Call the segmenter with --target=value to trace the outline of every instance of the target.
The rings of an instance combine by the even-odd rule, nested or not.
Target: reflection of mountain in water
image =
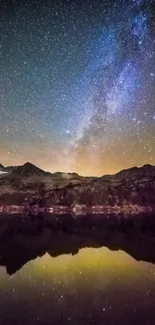
[[[109,224],[105,225],[102,227],[95,222],[85,228],[85,225],[79,227],[72,224],[72,227],[62,227],[58,229],[51,227],[43,226],[35,231],[26,231],[22,228],[19,228],[18,231],[13,231],[7,228],[0,237],[0,265],[5,266],[8,274],[13,274],[29,261],[34,259],[47,253],[53,257],[55,257],[64,254],[71,254],[73,255],[78,253],[79,249],[87,247],[95,248],[105,246],[112,250],[123,250],[137,260],[145,261],[155,263],[155,238],[144,234],[140,232],[135,233],[131,231],[126,230],[130,228],[122,228],[120,227],[114,228]]]

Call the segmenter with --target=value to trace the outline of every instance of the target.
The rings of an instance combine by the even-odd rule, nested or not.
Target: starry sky
[[[40,167],[51,172],[59,171],[68,172],[77,172],[83,175],[102,175],[106,173],[114,173],[124,168],[146,164],[155,164],[155,0],[119,0],[99,1],[95,0],[57,1],[27,0],[23,1],[13,0],[2,0],[0,6],[0,163],[7,165],[18,165],[30,161]]]

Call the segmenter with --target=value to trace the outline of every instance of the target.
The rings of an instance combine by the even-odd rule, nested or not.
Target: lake
[[[153,237],[144,237],[140,234],[131,236],[130,233],[116,232],[112,229],[105,233],[99,229],[79,234],[73,233],[65,233],[62,229],[56,232],[44,226],[40,232],[29,233],[21,231],[9,233],[1,239],[0,244],[0,325],[17,324],[23,325],[40,324],[63,324],[86,325],[92,324],[107,325],[113,324],[154,325],[155,321],[155,241]]]

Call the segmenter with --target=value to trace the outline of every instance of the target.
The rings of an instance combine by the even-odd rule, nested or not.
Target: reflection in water
[[[20,324],[24,325],[39,324],[72,324],[76,325],[95,324],[131,324],[155,324],[154,306],[155,298],[155,249],[155,242],[153,238],[145,237],[138,233],[136,235],[119,231],[115,232],[112,227],[106,228],[106,232],[94,226],[80,233],[68,232],[63,229],[56,231],[44,226],[40,232],[32,233],[25,232],[21,229],[13,232],[7,230],[5,236],[1,236],[0,245],[0,324]]]
[[[82,235],[74,234],[70,234],[60,231],[54,233],[49,229],[43,228],[41,234],[27,234],[19,233],[12,236],[12,234],[8,236],[5,240],[3,239],[0,245],[0,265],[6,267],[7,273],[11,275],[21,268],[29,261],[45,255],[47,253],[52,257],[56,257],[60,255],[65,255],[69,254],[70,256],[78,254],[79,250],[86,247],[97,248],[104,246],[108,247],[111,250],[117,251],[122,250],[129,254],[138,261],[145,261],[155,263],[155,238],[132,238],[122,233],[115,233],[112,231],[108,233],[108,237],[97,229],[89,234],[87,233]],[[94,261],[88,254],[84,256],[86,263],[91,260],[93,267]],[[117,254],[115,255],[117,259]]]

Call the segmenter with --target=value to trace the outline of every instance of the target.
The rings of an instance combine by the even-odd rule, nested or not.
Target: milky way
[[[147,163],[154,164],[155,160],[155,38],[155,1],[129,0],[131,1],[58,1],[54,2],[32,1],[2,1],[0,27],[0,87],[1,91],[0,104],[0,150],[1,164],[21,164],[26,161],[30,161],[47,170],[75,171],[87,175],[101,175],[105,173],[113,173],[120,169]]]

